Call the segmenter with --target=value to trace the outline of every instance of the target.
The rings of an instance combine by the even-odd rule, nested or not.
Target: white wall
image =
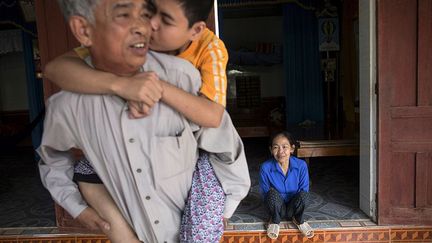
[[[0,55],[0,111],[7,111],[26,110],[28,109],[27,86],[26,81],[25,68],[24,57],[22,52],[18,52],[14,53],[11,53]]]
[[[221,27],[221,36],[226,45],[230,49],[237,50],[241,48],[247,48],[254,51],[258,42],[271,42],[283,45],[283,21],[282,16],[268,16],[264,17],[235,18],[226,18],[220,23]],[[283,66],[281,63],[276,65],[268,66],[241,66],[247,71],[259,73],[261,81],[261,97],[285,96],[285,92]]]
[[[360,193],[360,209],[376,221],[376,201],[375,197],[376,191],[376,179],[377,175],[376,164],[376,114],[377,98],[374,92],[376,81],[376,7],[375,0],[360,0],[359,5],[359,81],[360,111]]]

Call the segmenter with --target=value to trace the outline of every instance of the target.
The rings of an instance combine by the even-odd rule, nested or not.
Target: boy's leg
[[[78,182],[81,193],[88,204],[106,221],[110,224],[110,231],[104,230],[103,231],[111,241],[113,243],[140,243],[134,232],[128,223],[123,217],[110,195],[106,189],[103,184],[98,184],[82,182]]]
[[[303,214],[306,207],[307,201],[309,194],[310,193],[302,191],[298,193],[288,202],[287,207],[287,216],[290,221],[291,218],[295,219],[296,223],[296,224],[300,224],[304,223]]]
[[[282,198],[279,194],[274,188],[270,188],[270,189],[267,195],[266,202],[267,205],[269,209],[271,218],[271,224],[279,224],[281,220],[281,217],[284,215],[285,211],[285,206],[284,202]]]

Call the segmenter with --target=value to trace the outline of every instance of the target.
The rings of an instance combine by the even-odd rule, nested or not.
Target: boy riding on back
[[[185,115],[192,121],[201,126],[208,127],[218,127],[226,101],[226,91],[227,87],[226,70],[228,55],[223,42],[205,26],[205,21],[213,6],[213,0],[151,0],[156,8],[151,19],[152,35],[149,49],[169,54],[176,55],[189,61],[201,72],[202,84],[200,91],[201,97],[196,97],[192,95],[184,95],[189,98],[185,100],[162,100]],[[45,76],[63,89],[80,93],[109,94],[118,95],[132,102],[135,106],[130,107],[132,115],[138,117],[149,114],[151,108],[161,97],[162,87],[155,81],[155,77],[148,73],[141,74],[128,78],[128,85],[123,82],[125,78],[106,72],[97,71],[88,67],[77,54],[82,57],[86,56],[86,49],[79,48],[74,52],[69,52],[49,63],[45,69]],[[191,103],[195,104],[193,112],[188,108]]]
[[[132,77],[119,77],[113,74],[95,70],[87,66],[82,59],[88,56],[88,50],[84,48],[77,48],[74,53],[65,54],[47,65],[46,76],[62,88],[74,92],[103,94],[108,93],[119,95],[129,101],[129,111],[131,117],[138,118],[150,115],[152,106],[160,100],[173,108],[198,125],[205,127],[218,127],[220,123],[226,101],[226,91],[227,83],[225,70],[228,58],[226,49],[222,41],[215,36],[204,24],[213,6],[213,0],[156,0],[149,5],[152,15],[150,20],[152,31],[150,46],[152,50],[178,56],[191,62],[200,72],[202,80],[202,85],[200,89],[200,96],[195,96],[181,90],[159,79],[155,73],[148,72],[138,74]],[[192,184],[192,193],[195,186],[202,189],[202,185],[197,184],[197,178],[206,173],[213,191],[212,199],[204,199],[206,207],[211,206],[207,213],[213,218],[221,217],[220,221],[216,220],[213,229],[208,232],[200,231],[196,225],[207,224],[200,219],[194,219],[191,211],[201,210],[191,206],[191,198],[198,198],[191,195],[184,214],[181,235],[184,240],[193,239],[191,235],[202,234],[208,239],[219,240],[223,232],[222,217],[227,218],[231,217],[239,202],[225,201],[224,192],[209,162],[208,153],[202,152],[198,161]],[[80,189],[84,192],[84,197],[104,191],[104,186],[86,159],[81,159],[75,169],[75,178],[79,183]]]

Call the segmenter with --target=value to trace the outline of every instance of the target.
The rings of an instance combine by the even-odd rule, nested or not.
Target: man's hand
[[[128,100],[131,118],[138,118],[143,117],[149,115],[152,107],[161,99],[163,92],[163,86],[156,73],[152,72],[144,72],[136,75],[132,77],[127,78],[121,82],[118,82],[119,86],[116,90],[116,94]]]
[[[104,232],[109,231],[110,229],[110,224],[101,218],[97,212],[93,209],[91,207],[87,207],[76,219],[83,225],[87,228],[91,230],[100,230]]]
[[[228,224],[228,220],[230,219],[226,218],[223,218],[223,221],[224,229],[227,229]]]
[[[134,119],[142,118],[148,115],[150,115],[151,111],[151,107],[150,106],[145,104],[142,102],[132,101],[128,101],[129,113],[129,118]]]

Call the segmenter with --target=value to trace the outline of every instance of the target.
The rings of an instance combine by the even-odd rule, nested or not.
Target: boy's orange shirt
[[[226,107],[226,95],[227,85],[226,68],[228,60],[228,53],[223,41],[218,38],[212,31],[206,28],[202,34],[200,39],[193,41],[187,49],[178,55],[178,57],[182,58],[192,63],[200,72],[202,81],[202,85],[199,92],[209,99]],[[75,52],[83,59],[89,55],[88,49],[84,47],[75,48]]]
[[[178,57],[188,60],[200,71],[202,81],[202,85],[200,89],[201,93],[211,100],[220,104],[226,107],[226,95],[227,85],[226,68],[228,60],[228,53],[223,41],[218,38],[212,31],[206,28],[202,34],[200,39],[193,41],[189,47],[183,52],[178,55]]]

